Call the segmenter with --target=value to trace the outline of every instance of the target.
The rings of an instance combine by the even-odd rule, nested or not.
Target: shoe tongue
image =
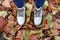
[[[35,0],[35,4],[37,8],[38,8],[42,7],[45,1],[46,0]]]
[[[24,0],[13,0],[13,1],[18,8],[22,8],[24,5]]]

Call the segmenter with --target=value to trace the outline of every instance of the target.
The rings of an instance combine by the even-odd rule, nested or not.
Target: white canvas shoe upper
[[[42,20],[42,8],[40,7],[39,9],[35,7],[34,10],[34,24],[37,26],[41,24]]]
[[[17,15],[17,20],[19,25],[24,25],[25,19],[25,7],[21,7],[23,8],[18,8]]]

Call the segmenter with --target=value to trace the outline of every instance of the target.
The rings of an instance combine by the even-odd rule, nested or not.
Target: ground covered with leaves
[[[5,7],[6,4],[5,4],[6,2],[3,1],[3,0],[0,0],[0,32],[2,32],[0,33],[1,35],[0,38],[2,38],[1,40],[4,40],[5,39],[5,40],[60,40],[60,0],[47,0],[45,2],[42,10],[43,11],[43,20],[42,20],[42,23],[40,24],[40,26],[35,26],[33,20],[34,20],[34,1],[33,0],[25,0],[26,4],[25,5],[26,5],[26,21],[25,21],[25,24],[22,26],[18,24],[16,17],[17,18],[17,10],[16,7],[12,0],[10,0],[11,1],[10,4],[8,4],[8,6]],[[4,38],[1,37],[2,35]],[[1,34],[2,33],[2,34]]]

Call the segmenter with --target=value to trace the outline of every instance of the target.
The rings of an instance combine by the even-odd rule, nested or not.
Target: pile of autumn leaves
[[[50,1],[48,2],[48,1],[45,1],[45,3],[43,7],[43,21],[42,24],[40,26],[36,26],[33,24],[33,9],[34,8],[33,5],[34,5],[34,1],[33,0],[29,0],[29,2],[28,1],[26,2],[26,15],[27,17],[26,17],[26,22],[22,28],[17,22],[16,15],[17,14],[17,10],[15,4],[12,2],[12,0],[8,0],[7,1],[6,0],[2,2],[2,6],[0,5],[0,32],[3,32],[3,36],[4,36],[4,38],[6,38],[7,40],[46,40],[47,39],[47,40],[51,40],[51,39],[54,40],[55,39],[55,40],[60,40],[60,36],[56,36],[59,35],[60,32],[60,12],[59,9],[58,10],[52,10],[55,9],[55,7],[53,7],[53,5],[55,2],[51,0],[51,2]],[[8,3],[7,5],[6,3]],[[54,11],[53,13],[52,11]],[[57,1],[57,0],[56,0]],[[59,1],[58,1],[59,2]],[[52,38],[53,38],[53,39]]]

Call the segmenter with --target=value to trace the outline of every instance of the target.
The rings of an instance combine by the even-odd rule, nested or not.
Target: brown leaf
[[[38,40],[38,35],[30,35],[30,40]]]
[[[2,4],[3,7],[6,7],[11,8],[9,0],[4,0]]]
[[[0,15],[0,32],[4,31],[3,30],[2,28],[5,27],[6,23],[7,24],[6,20],[2,17]]]
[[[49,35],[51,36],[55,36],[59,34],[59,31],[56,29],[51,29],[52,34]]]
[[[17,36],[14,38],[18,40],[23,40],[23,33],[20,31],[18,31]]]
[[[12,1],[11,6],[12,10],[12,14],[15,16],[17,16],[17,9],[14,3]]]

